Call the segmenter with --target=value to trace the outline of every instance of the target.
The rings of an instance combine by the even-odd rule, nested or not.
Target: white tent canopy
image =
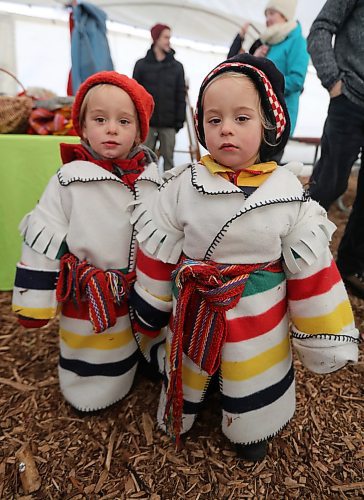
[[[148,29],[158,21],[172,26],[174,36],[207,43],[226,46],[239,27],[247,20],[251,21],[259,28],[264,27],[264,10],[267,0],[183,0],[161,0],[157,1],[147,0],[91,0],[90,2],[104,10],[108,16],[109,20],[118,22],[139,28]],[[307,35],[311,24],[324,3],[324,0],[299,0],[297,7],[297,19],[301,22],[304,34]],[[51,7],[61,10],[68,4],[72,3],[72,0],[14,0],[9,2],[15,4],[20,3],[34,6]]]

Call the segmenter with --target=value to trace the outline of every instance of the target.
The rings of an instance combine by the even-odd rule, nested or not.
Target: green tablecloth
[[[25,214],[34,208],[51,176],[57,171],[61,164],[59,146],[60,142],[75,143],[80,142],[78,137],[16,135],[6,134],[0,135],[0,290],[9,290],[13,288],[16,264],[19,259],[21,250],[21,239],[18,229],[18,225]]]

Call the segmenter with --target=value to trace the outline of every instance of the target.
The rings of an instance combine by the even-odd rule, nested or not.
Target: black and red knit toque
[[[151,31],[151,36],[154,44],[157,41],[161,34],[163,30],[167,29],[170,30],[171,28],[167,25],[159,23],[158,23],[152,27],[150,31]]]
[[[82,103],[88,91],[93,87],[100,84],[107,84],[117,86],[126,92],[132,100],[136,108],[139,122],[140,134],[141,142],[144,142],[148,134],[149,128],[149,121],[154,109],[154,101],[151,95],[134,79],[113,71],[103,71],[94,74],[84,81],[79,88],[76,94],[72,110],[73,126],[78,135],[82,138],[82,126],[79,122],[79,116]]]
[[[198,138],[203,147],[206,148],[204,128],[203,127],[203,108],[202,104],[204,92],[208,84],[219,75],[228,72],[235,72],[245,74],[253,81],[260,95],[263,109],[268,119],[272,126],[272,130],[264,130],[265,141],[263,141],[260,150],[260,158],[261,162],[268,161],[276,154],[283,150],[288,140],[290,131],[290,120],[284,97],[284,77],[274,64],[269,59],[261,57],[256,57],[246,53],[242,53],[221,63],[208,74],[203,81],[200,90],[197,102],[195,116],[195,126]]]

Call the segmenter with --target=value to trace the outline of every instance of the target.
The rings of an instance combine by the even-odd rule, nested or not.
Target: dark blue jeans
[[[328,112],[321,141],[321,156],[314,168],[310,181],[311,185],[310,190],[312,198],[316,200],[326,209],[340,196],[346,191],[352,167],[364,145],[364,108],[354,104],[342,94],[330,101]],[[362,156],[355,201],[342,239],[339,246],[337,264],[342,274],[351,274],[364,271],[364,160]]]

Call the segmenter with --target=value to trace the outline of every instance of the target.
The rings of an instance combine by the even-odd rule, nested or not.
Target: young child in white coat
[[[196,127],[200,142],[210,152],[198,162],[173,169],[157,193],[134,209],[133,218],[141,245],[137,260],[137,282],[131,299],[140,325],[139,343],[150,360],[163,340],[158,328],[168,323],[165,345],[165,359],[158,348],[159,361],[165,375],[158,412],[158,423],[177,438],[190,429],[201,406],[212,375],[218,372],[220,385],[222,413],[222,431],[236,446],[238,456],[250,460],[261,460],[267,452],[267,440],[279,432],[293,416],[295,409],[295,386],[291,342],[306,367],[317,373],[329,373],[357,360],[358,333],[346,292],[329,249],[329,243],[334,227],[319,204],[311,200],[294,173],[269,159],[285,147],[291,127],[284,99],[284,79],[269,59],[243,54],[219,64],[203,81],[197,102]]]
[[[135,264],[137,243],[127,207],[129,203],[151,193],[159,184],[158,170],[152,152],[141,145],[148,133],[149,121],[154,105],[152,97],[140,84],[124,75],[112,71],[97,73],[86,80],[76,94],[73,109],[74,128],[81,138],[81,145],[61,144],[61,155],[64,164],[51,179],[36,207],[21,223],[21,231],[24,237],[21,261],[17,267],[13,297],[13,309],[18,315],[20,323],[25,327],[36,328],[43,326],[61,310],[59,376],[61,390],[65,398],[76,409],[87,412],[102,409],[123,398],[131,388],[137,366],[138,348],[132,331],[128,299],[129,290],[135,278]]]

